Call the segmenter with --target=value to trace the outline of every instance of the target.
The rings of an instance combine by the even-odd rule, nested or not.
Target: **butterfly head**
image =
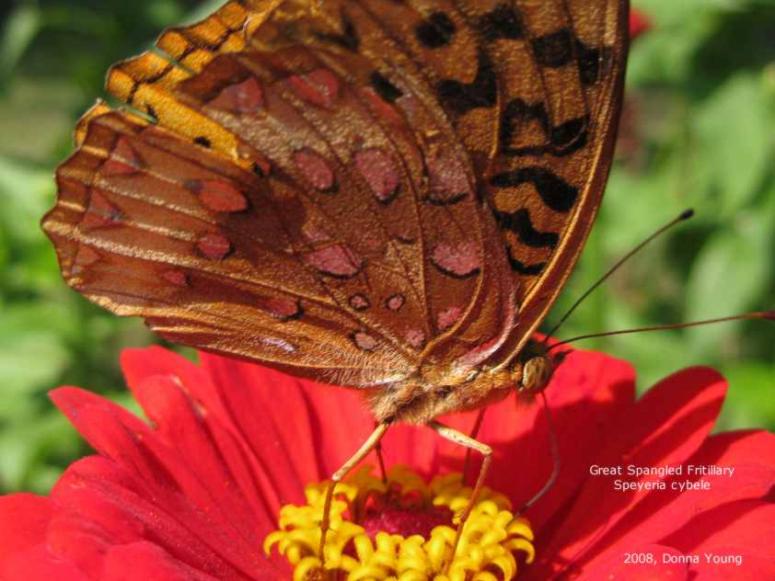
[[[530,341],[520,355],[515,378],[517,390],[522,394],[533,395],[542,392],[549,384],[555,371],[564,358],[564,353],[550,352],[544,342]]]
[[[545,389],[552,377],[555,367],[555,363],[550,356],[546,354],[534,356],[523,362],[522,369],[522,374],[518,386],[518,391],[533,394],[541,392]]]

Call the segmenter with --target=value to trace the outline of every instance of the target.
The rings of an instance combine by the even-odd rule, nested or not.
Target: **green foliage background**
[[[617,160],[599,219],[579,267],[555,310],[554,319],[620,255],[686,207],[695,207],[698,217],[659,240],[627,265],[589,299],[559,333],[559,337],[638,326],[683,321],[775,307],[775,3],[771,0],[640,0],[635,6],[650,16],[654,27],[634,43],[630,60],[627,102]],[[53,169],[71,151],[71,133],[75,120],[102,92],[103,75],[112,62],[141,51],[165,25],[194,20],[221,3],[177,0],[18,1],[0,8],[0,352],[0,491],[22,489],[47,490],[68,462],[86,449],[46,398],[46,391],[61,384],[80,385],[128,403],[117,366],[117,355],[122,347],[145,345],[154,340],[138,320],[120,320],[92,306],[62,284],[51,248],[37,223],[54,200]],[[601,349],[634,362],[643,388],[677,369],[696,364],[714,365],[728,377],[732,386],[721,422],[721,427],[775,427],[775,324],[744,322],[696,329],[593,340],[579,346]]]

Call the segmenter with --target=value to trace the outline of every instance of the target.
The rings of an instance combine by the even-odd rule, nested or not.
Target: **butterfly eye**
[[[537,356],[527,360],[523,365],[521,383],[519,389],[525,391],[537,393],[545,389],[551,378],[554,369],[551,360],[546,356]]]

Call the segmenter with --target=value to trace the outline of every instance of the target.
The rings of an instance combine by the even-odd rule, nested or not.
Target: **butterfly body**
[[[546,344],[532,339],[517,358],[506,366],[498,368],[486,366],[451,368],[447,365],[435,363],[425,364],[414,374],[405,380],[367,391],[367,399],[377,422],[391,422],[398,421],[419,424],[425,424],[438,417],[448,413],[466,411],[483,408],[512,394],[533,395],[541,391],[547,386],[558,361],[549,354]]]
[[[58,200],[42,224],[56,247],[65,280],[92,301],[119,314],[143,316],[152,329],[171,341],[263,363],[301,376],[364,390],[377,419],[424,423],[443,413],[483,406],[517,389],[544,387],[553,365],[542,353],[528,357],[528,342],[567,278],[593,222],[610,164],[623,82],[627,5],[623,0],[469,1],[465,0],[359,1],[233,0],[201,24],[164,32],[153,51],[115,65],[108,77],[108,89],[130,107],[116,112],[101,103],[84,116],[76,133],[79,150],[57,170]]]
[[[446,369],[440,370],[431,367],[404,381],[377,389],[367,396],[373,413],[378,421],[400,421],[420,424],[424,424],[445,413],[475,409],[502,399],[514,391],[515,381],[520,375],[509,370],[494,371],[483,369],[471,373],[464,377],[450,375]]]

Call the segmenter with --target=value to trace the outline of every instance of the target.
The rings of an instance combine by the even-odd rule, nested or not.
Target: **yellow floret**
[[[501,581],[513,579],[518,572],[518,556],[528,564],[534,560],[533,534],[528,521],[513,514],[507,497],[484,487],[465,525],[454,559],[451,555],[456,532],[452,525],[435,526],[428,539],[416,533],[406,536],[379,531],[372,540],[358,521],[369,498],[389,495],[412,498],[425,506],[447,507],[456,515],[465,508],[472,492],[471,488],[463,485],[460,473],[436,477],[428,484],[419,476],[406,467],[396,466],[389,471],[387,484],[373,475],[370,468],[362,468],[346,481],[337,485],[335,500],[332,505],[325,549],[325,574],[318,550],[321,534],[320,526],[328,482],[310,484],[305,491],[307,504],[303,506],[286,505],[280,511],[279,530],[267,535],[263,548],[268,555],[274,547],[294,566],[293,581],[308,581],[330,579],[353,581],[393,580],[400,581]]]

